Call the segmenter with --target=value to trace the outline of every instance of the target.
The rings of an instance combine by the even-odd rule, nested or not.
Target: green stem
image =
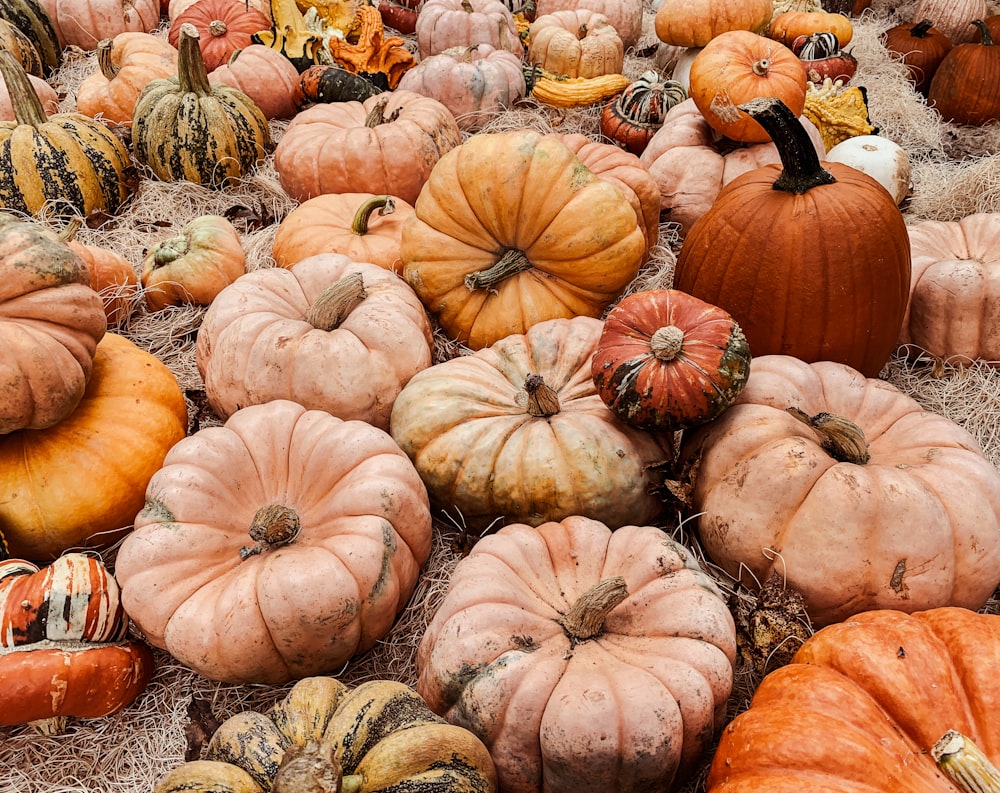
[[[200,48],[200,34],[197,28],[190,23],[183,23],[179,31],[178,54],[178,76],[180,88],[183,93],[191,92],[203,96],[211,95],[211,85],[208,78],[208,74]]]
[[[392,214],[395,210],[395,203],[390,195],[381,195],[371,197],[362,203],[355,215],[352,222],[352,232],[362,237],[367,234],[370,216],[375,210],[379,210],[380,215]]]
[[[948,730],[932,747],[931,754],[938,766],[963,793],[1000,793],[1000,772],[989,759],[969,738],[954,730]]]

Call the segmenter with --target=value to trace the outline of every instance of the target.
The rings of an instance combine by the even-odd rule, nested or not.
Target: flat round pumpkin
[[[148,486],[146,505],[135,519],[135,529],[123,542],[115,561],[124,607],[151,644],[164,649],[205,677],[235,683],[282,683],[309,675],[331,673],[385,636],[412,593],[417,576],[430,551],[431,520],[426,491],[411,463],[386,433],[364,422],[346,421],[285,399],[240,409],[222,426],[204,428],[175,444]]]

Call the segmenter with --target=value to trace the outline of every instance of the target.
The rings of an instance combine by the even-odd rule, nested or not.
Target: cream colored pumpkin
[[[643,3],[639,0],[538,0],[535,5],[535,18],[558,11],[584,8],[596,13],[604,15],[620,36],[626,50],[638,44],[643,32]]]
[[[605,16],[585,9],[559,11],[537,17],[528,30],[528,61],[539,65],[548,72],[572,78],[578,77],[589,78],[621,73],[624,61],[624,48],[621,38]]]

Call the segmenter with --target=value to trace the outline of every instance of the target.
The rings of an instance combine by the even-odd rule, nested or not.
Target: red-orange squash
[[[1000,704],[996,668],[1000,661],[1000,617],[956,608],[938,608],[911,614],[890,610],[870,611],[819,631],[798,650],[791,663],[769,674],[755,692],[749,708],[724,729],[707,781],[708,793],[797,793],[804,790],[826,793],[877,790],[886,793],[939,793],[991,789],[982,776],[969,776],[967,785],[958,785],[939,770],[932,748],[946,732],[954,730],[971,739],[993,764],[1000,764],[1000,736],[995,715]]]
[[[692,511],[697,514],[697,530],[708,557],[749,586],[767,580],[773,571],[804,597],[813,625],[822,626],[872,608],[892,608],[907,612],[952,605],[981,609],[1000,582],[1000,476],[970,433],[948,418],[923,410],[917,402],[884,380],[865,377],[850,367],[826,361],[808,364],[790,356],[755,356],[748,382],[736,402],[715,420],[685,435],[680,457],[698,467],[693,476]]]
[[[386,634],[411,595],[419,572],[430,552],[431,520],[426,491],[411,463],[386,433],[361,421],[343,421],[323,411],[309,410],[286,399],[240,409],[222,426],[204,428],[175,444],[148,486],[146,505],[135,518],[135,529],[121,545],[115,566],[124,606],[148,640],[207,678],[231,682],[276,684],[311,675],[334,672],[355,655],[370,648]]]
[[[930,82],[927,95],[928,103],[936,109],[943,120],[958,124],[977,125],[1000,121],[1000,80],[996,79],[1000,69],[1000,42],[994,40],[990,30],[981,19],[976,19],[973,26],[979,30],[979,41],[956,44],[942,59]]]
[[[210,72],[227,62],[235,52],[251,45],[251,35],[271,27],[271,18],[242,0],[198,0],[171,21],[167,41],[174,47],[178,47],[181,24],[192,23],[200,33],[199,44],[206,69]]]
[[[615,530],[582,516],[537,526],[511,525],[479,541],[454,570],[448,590],[419,644],[417,657],[418,689],[432,708],[453,723],[475,732],[490,750],[502,790],[512,792],[577,793],[585,789],[627,793],[678,789],[710,747],[715,730],[721,725],[732,682],[736,631],[720,591],[693,556],[656,527],[628,525]]]

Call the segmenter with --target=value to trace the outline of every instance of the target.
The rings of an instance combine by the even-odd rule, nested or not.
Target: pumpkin
[[[299,72],[289,60],[273,49],[260,44],[252,44],[234,52],[227,61],[209,73],[209,83],[222,83],[247,95],[261,111],[266,119],[290,119],[300,110],[296,98],[299,82]]]
[[[127,640],[128,618],[122,608],[115,579],[100,560],[81,553],[68,553],[42,569],[26,560],[14,559],[0,562],[0,684],[5,692],[0,710],[0,725],[31,724],[36,731],[49,736],[63,733],[69,717],[92,719],[116,713],[133,702],[146,688],[153,674],[153,655],[143,642]]]
[[[621,38],[625,49],[637,47],[643,32],[643,4],[634,0],[587,0],[586,4],[578,0],[536,0],[534,19],[559,11],[583,8],[605,16]]]
[[[735,30],[762,32],[771,20],[773,9],[772,0],[663,0],[655,11],[654,26],[656,36],[664,43],[684,47],[703,47],[722,33]]]
[[[908,197],[911,189],[911,167],[908,154],[905,149],[893,141],[878,135],[859,135],[847,138],[831,147],[826,156],[826,161],[844,163],[872,176],[892,195],[898,206]]]
[[[615,99],[607,103],[601,112],[600,125],[602,135],[634,154],[640,155],[652,137],[661,127],[670,108],[687,99],[687,91],[678,81],[661,78],[656,70],[648,70],[635,80]]]
[[[266,712],[245,711],[228,718],[211,736],[204,760],[191,761],[172,770],[158,781],[153,793],[178,793],[195,790],[242,790],[252,793],[330,789],[366,793],[401,793],[425,786],[457,793],[496,793],[496,772],[488,752],[480,740],[468,730],[444,723],[410,687],[392,680],[370,680],[351,689],[332,677],[309,677],[296,682],[284,697]],[[321,786],[330,780],[335,787]]]
[[[852,17],[857,17],[861,16],[863,12],[871,6],[872,0],[823,0],[822,9],[829,12],[843,14]]]
[[[28,38],[41,58],[44,72],[43,77],[58,69],[62,60],[62,47],[47,11],[38,0],[0,0],[0,18],[8,22]]]
[[[1000,477],[970,433],[949,419],[928,411],[890,384],[829,360],[809,364],[785,354],[755,356],[748,382],[734,404],[713,421],[683,436],[681,461],[698,463],[690,499],[699,537],[708,557],[735,579],[765,581],[776,570],[789,587],[801,593],[813,625],[823,626],[872,608],[894,608],[908,612],[949,605],[981,609],[1000,581]]]
[[[98,42],[96,57],[98,69],[83,80],[77,89],[77,109],[86,115],[99,118],[108,123],[130,126],[135,105],[144,88],[154,80],[168,78],[177,73],[177,50],[161,38],[148,33],[138,32],[125,32]]]
[[[168,22],[172,24],[175,18],[192,6],[197,0],[169,0],[166,11],[164,13]],[[246,6],[258,10],[270,19],[271,17],[271,5],[269,0],[248,0]]]
[[[768,127],[781,157],[782,166],[767,165],[744,174],[723,187],[713,205],[687,232],[676,263],[673,286],[728,311],[744,330],[754,356],[783,353],[809,361],[825,360],[842,362],[874,378],[894,351],[905,311],[910,281],[910,252],[905,223],[893,198],[874,178],[840,162],[821,165],[811,140],[790,109],[778,100],[762,99],[742,106]]]
[[[497,49],[487,44],[475,44],[465,47],[450,48],[424,59],[403,75],[397,88],[428,96],[441,102],[450,110],[461,131],[475,131],[489,120],[512,106],[527,93],[521,58],[508,51]]]
[[[954,44],[977,42],[978,32],[973,25],[973,20],[982,19],[988,14],[988,6],[986,0],[919,0],[912,12],[912,21],[916,22],[925,19],[930,19],[935,27],[949,38]]]
[[[411,463],[386,433],[361,421],[346,421],[285,399],[237,410],[222,426],[205,427],[175,444],[149,483],[146,504],[135,518],[135,529],[120,546],[115,565],[124,607],[150,643],[165,650],[203,676],[228,682],[277,684],[338,669],[351,657],[372,647],[386,633],[412,593],[419,570],[430,552],[431,519],[425,490]]]
[[[774,142],[743,144],[717,135],[698,109],[693,99],[687,99],[669,110],[660,129],[654,134],[640,156],[640,161],[657,184],[660,195],[660,211],[665,220],[678,225],[682,233],[686,233],[694,222],[710,209],[723,187],[745,172],[781,161]],[[821,159],[825,159],[825,146],[818,130],[809,119],[799,118],[808,135],[812,147]]]
[[[31,40],[26,34],[5,19],[0,18],[0,48],[9,51],[28,75],[41,78],[44,74],[41,57]]]
[[[296,201],[303,201],[324,193],[369,192],[396,196],[412,205],[435,164],[442,155],[461,143],[462,133],[450,111],[440,101],[408,91],[399,90],[380,94],[361,102],[353,101],[314,105],[303,110],[292,119],[274,151],[274,166],[283,190]]]
[[[710,126],[720,134],[737,141],[754,143],[767,142],[770,138],[766,130],[739,108],[741,104],[757,97],[773,97],[781,100],[798,117],[806,104],[807,76],[802,62],[788,47],[765,37],[746,31],[732,31],[719,35],[703,48],[691,64],[689,94]]]
[[[487,348],[434,365],[415,375],[399,393],[393,408],[389,432],[412,459],[437,507],[458,511],[467,527],[481,530],[498,521],[536,524],[583,514],[613,527],[650,521],[660,513],[663,504],[649,492],[652,482],[649,467],[667,456],[658,438],[623,422],[603,403],[594,386],[590,365],[602,327],[601,321],[587,316],[538,322],[524,334],[511,334]]]
[[[362,5],[357,8],[355,20],[351,33],[344,37],[332,36],[326,41],[331,59],[349,71],[363,76],[385,90],[396,89],[403,75],[415,65],[416,59],[406,46],[402,38],[395,36],[386,36],[380,13],[373,5]]]
[[[93,51],[101,40],[114,37],[123,32],[153,33],[160,23],[160,0],[39,0],[49,16],[62,48],[75,46],[87,51]]]
[[[206,69],[211,72],[226,63],[236,51],[251,45],[251,35],[270,27],[271,21],[265,14],[240,0],[199,0],[171,21],[168,33],[168,41],[174,48],[178,46],[181,26],[186,23],[194,24],[200,35],[199,44]]]
[[[24,71],[9,51],[0,50],[0,72],[7,87],[16,121],[0,122],[0,173],[7,175],[0,183],[0,205],[7,210],[32,215],[44,209],[55,214],[81,214],[86,216],[96,211],[114,214],[126,200],[132,189],[132,165],[129,153],[122,141],[102,123],[80,113],[59,113],[47,116]]]
[[[997,328],[997,316],[1000,297],[993,290],[994,272],[1000,264],[1000,251],[996,242],[1000,233],[1000,213],[976,213],[954,221],[921,221],[908,227],[912,253],[912,276],[909,301],[901,332],[900,343],[925,351],[937,358],[1000,361],[1000,335]]]
[[[20,219],[8,213],[0,213],[0,281],[4,284],[0,330],[2,357],[0,388],[0,436],[23,429],[45,429],[65,419],[79,404],[91,375],[96,347],[106,332],[106,320],[101,299],[91,287],[90,275],[84,262],[53,232],[33,221]]]
[[[475,135],[437,161],[415,205],[415,214],[404,223],[400,249],[404,276],[448,335],[477,350],[513,333],[524,333],[533,323],[558,317],[599,316],[635,276],[646,253],[645,225],[622,191],[593,173],[560,140],[528,130]]]
[[[0,439],[0,517],[12,554],[30,560],[52,559],[66,549],[83,545],[107,548],[128,532],[136,512],[141,508],[147,483],[161,464],[167,451],[187,432],[187,410],[184,396],[170,370],[152,355],[118,334],[106,333],[97,347],[92,373],[82,400],[70,415],[50,428],[12,432]]]
[[[339,254],[326,253],[307,257],[289,269],[270,268],[247,275],[223,291],[204,317],[197,339],[197,361],[210,405],[225,419],[239,408],[275,399],[290,399],[312,409],[323,410],[345,420],[357,419],[387,430],[393,402],[410,377],[432,364],[432,329],[420,301],[407,285],[386,269]]]
[[[221,83],[210,84],[199,46],[200,33],[193,25],[187,24],[181,28],[178,49],[178,70],[176,76],[151,81],[139,96],[134,108],[132,138],[136,158],[150,169],[155,177],[164,181],[184,180],[220,189],[232,180],[244,177],[264,159],[271,146],[270,128],[263,113],[246,94]]]
[[[931,80],[941,61],[953,46],[951,39],[945,34],[936,28],[931,20],[924,19],[918,22],[903,23],[890,27],[882,34],[881,43],[890,53],[906,66],[911,80],[919,93],[926,96]]]
[[[599,521],[574,516],[537,526],[510,525],[478,541],[468,556],[457,563],[447,591],[417,648],[417,688],[433,709],[453,723],[475,732],[490,749],[502,790],[562,793],[599,789],[614,792],[668,790],[681,786],[711,747],[713,733],[722,723],[733,677],[736,631],[719,589],[691,554],[658,527],[630,525],[612,531]]]
[[[74,219],[60,234],[71,250],[79,256],[89,270],[91,287],[102,299],[108,327],[116,327],[125,323],[136,307],[139,290],[138,276],[131,262],[116,251],[102,246],[86,244],[76,239],[75,235],[80,226],[79,220]]]
[[[29,74],[28,79],[43,108],[43,112],[50,116],[59,112],[60,100],[56,90],[42,78]],[[10,95],[4,82],[0,80],[0,121],[15,121],[16,117]]]
[[[224,287],[239,278],[246,270],[246,257],[239,232],[225,217],[214,215],[201,215],[190,221],[176,234],[155,243],[149,248],[142,263],[140,276],[146,303],[150,310],[158,311],[170,306],[185,304],[209,305]]]
[[[512,11],[500,0],[425,0],[415,26],[415,32],[420,60],[454,47],[481,44],[488,44],[496,49],[509,51],[521,58],[524,50]]]
[[[423,4],[422,0],[379,0],[378,9],[385,26],[394,29],[404,35],[414,34],[419,11]]]
[[[767,31],[768,36],[788,46],[800,36],[809,36],[823,32],[830,32],[836,37],[840,47],[846,47],[853,38],[854,28],[850,18],[844,15],[820,10],[822,11],[788,11],[778,15],[772,20]]]
[[[957,608],[936,608],[909,614],[890,609],[870,611],[819,631],[797,651],[792,663],[768,675],[756,690],[749,708],[724,729],[706,784],[709,793],[728,793],[861,790],[873,784],[886,793],[944,793],[994,789],[998,777],[992,763],[1000,762],[1000,745],[994,717],[998,696],[995,669],[1000,657],[1000,617]],[[952,741],[938,747],[939,739],[956,731],[973,740],[980,751],[978,758],[968,750],[951,759],[942,756]],[[964,767],[964,781],[951,775],[953,766]]]
[[[295,93],[295,103],[299,109],[308,104],[320,102],[324,103],[352,101],[360,102],[384,92],[384,88],[376,86],[371,80],[359,74],[353,73],[338,64],[317,64],[307,68],[298,77],[298,84]]]
[[[996,78],[1000,70],[1000,45],[995,44],[989,29],[980,18],[973,25],[980,30],[980,42],[956,44],[944,57],[932,77],[927,96],[928,104],[935,108],[943,120],[958,124],[981,125],[991,121],[1000,120],[1000,81]]]
[[[828,78],[834,81],[840,80],[846,82],[853,78],[857,69],[857,59],[849,52],[841,49],[835,35],[828,32],[821,32],[806,36],[800,36],[794,39],[790,47],[804,64],[809,82],[819,83]]]
[[[278,225],[272,248],[272,256],[279,267],[289,268],[307,257],[321,253],[336,253],[345,255],[358,262],[370,262],[388,270],[397,271],[401,265],[399,249],[403,222],[414,211],[413,207],[400,199],[391,196],[366,193],[323,194],[307,200],[291,211]]]
[[[537,17],[528,30],[528,58],[531,63],[537,63],[545,70],[561,76],[587,78],[621,73],[624,61],[624,48],[621,38],[604,15],[583,9],[554,12]]]
[[[640,291],[623,298],[608,314],[591,363],[592,375],[598,394],[614,413],[628,423],[645,429],[671,431],[700,425],[718,416],[734,401],[745,385],[750,369],[750,351],[742,330],[727,312],[677,290]]]

